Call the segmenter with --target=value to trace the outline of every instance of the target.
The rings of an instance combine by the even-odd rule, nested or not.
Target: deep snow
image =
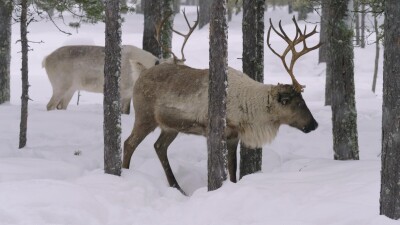
[[[355,48],[356,93],[360,153],[361,161],[333,161],[330,107],[324,107],[325,64],[317,64],[318,51],[311,52],[298,61],[295,70],[299,82],[307,86],[303,95],[319,126],[316,131],[306,134],[286,126],[281,127],[278,136],[272,144],[264,146],[262,172],[245,177],[236,184],[227,182],[217,191],[207,192],[207,154],[205,138],[189,135],[180,135],[170,147],[169,156],[177,180],[190,197],[182,196],[179,191],[169,187],[161,166],[153,149],[158,130],[145,139],[133,156],[130,170],[124,170],[121,178],[104,174],[103,169],[102,95],[83,92],[78,107],[75,95],[66,111],[46,111],[46,105],[51,96],[51,86],[41,65],[41,60],[52,51],[61,46],[69,44],[89,44],[104,45],[104,24],[84,25],[70,37],[61,33],[49,22],[44,21],[30,25],[29,40],[44,41],[44,44],[31,44],[32,50],[29,56],[30,95],[28,125],[28,143],[24,149],[18,150],[21,84],[20,79],[19,29],[19,24],[13,24],[13,35],[11,79],[11,102],[0,106],[0,224],[26,224],[31,225],[54,224],[92,224],[129,225],[161,224],[276,225],[387,225],[400,223],[379,215],[382,82],[382,60],[380,61],[377,94],[371,92],[375,46],[369,44],[365,49]],[[208,28],[195,31],[186,46],[187,65],[198,68],[208,67]],[[229,65],[241,70],[241,13],[229,23]],[[265,47],[265,83],[289,83],[290,79],[277,58]],[[141,46],[143,23],[142,15],[126,15],[123,27],[123,43]],[[281,18],[285,29],[294,31],[286,7],[267,11],[265,22],[271,17],[276,22]],[[129,135],[133,124],[133,115],[122,115],[122,142]],[[180,30],[187,29],[182,14],[175,18],[175,26]],[[271,40],[273,46],[284,47],[282,42],[274,35]],[[174,37],[174,52],[179,52],[181,39]],[[187,8],[188,16],[194,21],[195,8]],[[310,21],[318,21],[318,14],[310,14]],[[315,36],[309,41],[310,45],[317,43],[319,37]]]

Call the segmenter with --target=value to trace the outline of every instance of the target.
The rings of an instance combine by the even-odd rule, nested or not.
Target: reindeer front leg
[[[227,140],[228,158],[228,170],[230,178],[230,181],[236,183],[237,181],[236,175],[237,167],[237,149],[238,143],[239,141],[237,137],[228,137]]]

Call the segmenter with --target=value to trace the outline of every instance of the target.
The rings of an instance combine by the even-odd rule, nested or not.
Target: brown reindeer
[[[75,46],[64,46],[59,48],[54,51],[43,60],[42,65],[45,68],[53,89],[53,94],[47,106],[47,110],[62,109],[66,109],[74,93],[78,90],[82,90],[90,92],[103,93],[104,79],[104,59],[105,55],[104,47],[98,46],[77,45]],[[153,66],[158,62],[158,58],[146,51],[131,45],[123,45],[121,55],[121,79],[120,83],[121,109],[122,113],[129,114],[133,90],[133,85],[140,73],[145,68],[149,68]]]
[[[135,83],[133,96],[134,100],[135,120],[132,132],[124,143],[123,168],[129,168],[132,154],[144,138],[157,127],[161,128],[161,133],[154,145],[155,149],[166,175],[169,184],[184,193],[175,178],[169,163],[167,152],[168,147],[180,133],[192,134],[206,136],[208,127],[208,103],[209,69],[196,69],[183,65],[164,63],[144,71]],[[291,85],[267,85],[254,81],[245,74],[232,68],[228,68],[228,75],[226,132],[228,152],[228,168],[231,182],[236,182],[236,153],[239,140],[247,147],[256,148],[261,147],[274,139],[281,125],[286,124],[307,133],[316,129],[318,124],[313,117],[304,100],[299,89]],[[311,50],[305,46],[300,53],[295,52],[294,45],[289,43],[288,49],[292,51],[294,56],[302,55]],[[298,29],[298,38],[304,40],[308,34],[304,34]],[[291,41],[296,44],[298,39]]]

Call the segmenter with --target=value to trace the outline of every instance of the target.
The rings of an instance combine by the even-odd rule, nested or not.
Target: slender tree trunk
[[[319,49],[319,63],[327,62],[326,61],[327,48],[326,39],[327,19],[328,10],[327,1],[329,0],[321,0],[321,10],[320,37],[320,42],[322,42],[323,43]]]
[[[120,80],[121,58],[121,18],[119,1],[111,0],[105,0],[105,15],[106,31],[105,44],[104,89],[104,101],[103,105],[104,109],[104,123],[103,127],[104,131],[104,161],[105,173],[120,176],[121,172],[121,116],[119,84]]]
[[[144,14],[144,21],[143,44],[143,49],[151,53],[155,56],[159,58],[161,58],[162,54],[161,49],[155,37],[155,24],[157,24],[160,20],[161,22],[161,16],[162,9],[161,11],[162,3],[164,1],[160,1],[144,0],[146,1],[142,1],[142,3]]]
[[[372,90],[375,94],[376,87],[376,84],[378,72],[379,60],[380,54],[379,37],[379,31],[378,26],[377,15],[378,14],[374,13],[374,28],[376,36],[376,44],[375,42],[376,49],[375,62],[374,69],[373,82],[372,86]]]
[[[213,0],[211,10],[210,35],[210,54],[209,87],[208,129],[207,139],[208,149],[208,190],[210,191],[218,189],[227,178],[227,146],[225,133],[226,121],[226,110],[227,68],[227,24],[226,17],[227,11],[226,0]]]
[[[400,169],[399,165],[400,159],[400,124],[399,120],[400,116],[400,66],[399,62],[400,56],[400,1],[396,0],[386,0],[385,3],[384,41],[385,39],[383,78],[383,97],[382,120],[382,153],[381,157],[382,161],[381,178],[380,207],[380,214],[396,220],[400,219]]]
[[[2,0],[0,3],[0,62],[0,104],[10,101],[10,71],[11,49],[11,24],[13,4],[11,0]]]
[[[349,9],[351,0],[330,0],[330,24],[328,33],[329,51],[329,57],[331,57],[331,63],[329,64],[332,76],[332,115],[333,129],[334,159],[338,160],[359,159],[357,124],[357,114],[355,104],[354,68],[354,62],[353,64],[354,55],[352,42],[353,34]]]
[[[257,38],[257,47],[256,68],[256,75],[253,79],[262,83],[264,82],[264,34],[265,30],[264,19],[265,8],[266,4],[265,5],[265,0],[257,0],[257,9],[256,16],[257,14],[256,20],[257,28],[256,32]]]
[[[355,19],[355,37],[356,45],[359,46],[360,44],[360,18],[359,5],[359,1],[361,0],[353,0],[354,15]]]
[[[170,49],[172,48],[172,31],[173,23],[174,19],[173,0],[163,0],[162,6],[161,10],[162,18],[164,18],[169,15],[170,15],[169,19],[166,21],[161,32],[161,42],[162,44]],[[168,52],[162,52],[162,58],[170,58],[171,54]]]
[[[243,38],[243,72],[248,75],[253,79],[262,83],[264,79],[264,18],[265,0],[245,0],[243,3],[243,18],[242,22]],[[240,149],[240,173],[239,177],[241,178],[246,175],[261,171],[262,167],[262,148],[251,149],[241,144]]]
[[[329,54],[328,50],[330,49],[329,44],[330,46],[329,35],[332,35],[332,25],[330,21],[330,17],[331,5],[331,1],[329,0],[322,0],[323,6],[322,4],[323,17],[324,27],[322,27],[322,21],[321,24],[321,30],[324,29],[324,31],[320,31],[326,33],[325,37],[325,41],[323,45],[319,48],[320,52],[322,47],[325,49],[325,56],[324,56],[326,63],[326,74],[325,93],[325,106],[329,106],[331,105],[332,97],[332,70],[331,72],[332,64],[332,58]],[[320,58],[321,56],[321,52],[320,53]],[[322,54],[324,54],[323,51]]]
[[[21,107],[21,114],[20,129],[19,144],[19,148],[22,148],[26,146],[27,138],[27,130],[28,108],[29,93],[28,91],[29,87],[28,74],[28,49],[27,26],[27,17],[28,5],[27,0],[21,0],[21,14],[20,23],[21,41],[22,63],[21,73],[22,75],[22,84]]]
[[[361,29],[360,40],[360,44],[361,48],[365,48],[365,21],[366,13],[365,4],[363,1],[361,4]]]
[[[232,19],[233,14],[234,2],[228,0],[227,7],[227,11],[228,21],[229,23]]]
[[[288,0],[288,13],[291,14],[293,13],[293,0]]]
[[[199,29],[200,29],[206,25],[210,22],[210,10],[211,2],[214,0],[200,0],[199,3]],[[226,0],[222,0],[224,1]]]
[[[180,13],[181,1],[179,0],[174,0],[173,11],[174,9],[174,14],[176,14]]]

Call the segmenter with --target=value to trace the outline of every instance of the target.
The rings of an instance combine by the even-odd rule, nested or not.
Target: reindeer
[[[59,48],[54,51],[43,60],[42,65],[46,70],[47,74],[52,86],[53,94],[47,106],[47,110],[62,109],[66,109],[75,91],[80,90],[84,90],[90,92],[103,93],[104,79],[104,63],[105,51],[104,47],[98,46],[91,46],[81,45],[79,46],[65,46]],[[146,51],[131,45],[123,45],[121,55],[121,79],[120,84],[121,106],[121,112],[128,115],[130,111],[130,106],[133,90],[133,85],[142,70],[149,68],[158,63],[158,58]]]
[[[132,155],[136,148],[147,135],[158,127],[161,129],[161,133],[154,145],[155,150],[161,163],[170,186],[178,189],[184,194],[171,169],[167,155],[168,146],[172,143],[179,133],[193,134],[206,136],[208,127],[208,103],[209,69],[195,69],[182,64],[161,64],[144,71],[135,83],[133,96],[134,100],[135,120],[132,132],[124,143],[123,168],[129,168]],[[245,74],[232,68],[228,68],[228,77],[226,131],[228,154],[228,169],[231,181],[236,183],[236,161],[237,147],[239,139],[243,145],[252,148],[258,148],[272,141],[276,136],[280,126],[286,124],[307,133],[316,129],[318,125],[306,104],[301,94],[304,86],[300,85],[293,76],[293,85],[276,85],[264,84],[254,81]],[[296,60],[301,56],[317,48],[320,44],[309,49],[305,43],[307,38],[316,33],[315,29],[310,33],[302,33],[294,19],[296,27],[296,37],[292,40],[288,37],[279,23],[281,34],[274,28],[271,21],[271,26],[268,32],[268,45],[272,50],[269,40],[271,28],[289,44],[282,56],[273,51],[280,57],[284,57],[290,50],[293,57],[288,67],[285,60],[282,61],[289,74],[293,75],[293,67]],[[295,45],[299,43],[303,43],[303,48],[300,52],[296,52]]]

